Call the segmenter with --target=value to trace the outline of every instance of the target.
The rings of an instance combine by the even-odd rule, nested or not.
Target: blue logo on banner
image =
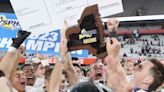
[[[40,52],[38,53],[42,54],[47,54],[57,56],[59,56],[60,50],[59,52],[60,44],[60,30],[56,30],[42,34],[36,36],[31,34],[23,44],[26,48],[27,52],[32,53]],[[14,38],[15,37],[17,33],[20,28],[20,26],[18,20],[16,18],[15,14],[1,13],[0,14],[0,50],[3,51],[7,51],[7,50],[10,46],[12,42],[12,38]],[[75,51],[71,52],[73,58],[74,57],[88,57],[88,51],[86,50],[78,50],[80,51]]]

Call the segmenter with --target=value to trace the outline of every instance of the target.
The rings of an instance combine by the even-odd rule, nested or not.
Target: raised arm
[[[14,66],[16,66],[18,63],[16,59],[17,59],[17,54],[16,56],[17,53],[17,49],[15,53],[13,52],[9,52],[9,50],[3,58],[1,62],[0,63],[0,69],[4,72],[6,77],[9,78],[10,77]]]
[[[107,46],[108,56],[106,57],[108,72],[109,74],[108,79],[108,83],[112,83],[111,84],[113,88],[114,89],[118,92],[128,92],[128,88],[129,84],[126,78],[126,74],[122,66],[121,66],[119,54],[120,48],[120,44],[116,38],[111,38],[110,41],[107,42]]]
[[[29,32],[24,31],[20,31],[18,32],[18,36],[17,38],[13,38],[13,42],[8,50],[6,54],[2,59],[0,63],[0,68],[5,74],[7,78],[10,78],[11,74],[13,71],[17,66],[19,62],[18,63],[20,56],[20,54],[22,50],[23,49],[19,49],[18,51],[18,49],[23,42],[30,34]]]
[[[62,76],[62,71],[63,67],[62,63],[58,61],[55,66],[52,72],[50,77],[50,81],[48,82],[50,82],[48,88],[48,92],[59,92],[59,88]]]
[[[78,81],[78,76],[72,62],[71,56],[69,51],[68,53],[67,40],[65,34],[66,31],[68,27],[67,23],[65,22],[64,26],[61,30],[61,37],[60,50],[60,54],[64,61],[64,68],[65,68],[68,79],[69,84],[72,85],[77,83]]]
[[[107,64],[107,70],[109,74],[107,82],[108,84],[108,86],[112,86],[112,88],[118,92],[129,92],[128,88],[129,84],[126,78],[126,74],[122,66],[121,67],[120,59],[120,55],[119,57],[120,51],[121,46],[119,41],[115,38],[110,38],[110,39],[108,38],[106,46],[107,51],[108,55],[106,58]],[[112,25],[108,25],[108,28],[112,28],[114,30],[118,29],[113,27],[115,26],[114,25],[116,25],[115,27],[119,26],[116,24],[115,23],[112,27],[109,27]],[[112,21],[116,21],[118,20],[113,19]],[[111,20],[107,21],[110,22],[111,22]],[[111,23],[106,23],[109,24]],[[116,23],[118,22],[114,22]],[[112,29],[108,29],[110,30]]]

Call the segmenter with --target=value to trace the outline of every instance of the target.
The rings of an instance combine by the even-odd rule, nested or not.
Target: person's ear
[[[148,85],[152,83],[154,79],[153,76],[148,76],[146,77],[145,77],[142,83]]]

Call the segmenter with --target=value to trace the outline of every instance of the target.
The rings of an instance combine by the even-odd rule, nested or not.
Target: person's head
[[[25,92],[25,87],[26,83],[25,85],[26,81],[26,77],[22,70],[18,69],[16,71],[12,76],[11,83],[14,88],[19,92]]]
[[[74,67],[78,75],[79,76],[83,76],[80,66],[81,65],[75,64],[73,64]]]
[[[48,87],[51,74],[52,70],[53,69],[48,69],[47,71],[46,69],[45,76],[45,87],[48,92]]]
[[[34,65],[34,72],[35,70],[34,75],[37,77],[41,77],[45,75],[45,67],[42,67],[44,66],[40,63],[42,62],[40,62]]]
[[[66,86],[66,74],[63,70],[62,74],[62,78],[59,89],[59,92],[62,92]],[[48,90],[48,89],[50,78],[52,71],[52,69],[50,69],[46,71],[45,76],[45,85],[47,92]]]
[[[127,61],[125,61],[123,65],[125,71],[127,75],[132,75],[133,73],[133,62],[129,60]]]
[[[94,63],[94,64],[90,66],[90,78],[93,80],[98,80],[103,78],[103,71],[104,65],[101,63]]]
[[[134,70],[135,82],[135,86],[140,88],[149,90],[150,91],[154,91],[163,83],[164,79],[164,67],[158,60],[154,59],[150,59],[150,60],[142,62],[142,63],[136,66],[135,66]]]
[[[112,90],[108,87],[107,87],[104,85],[100,83],[97,83],[92,81],[88,81],[86,82],[82,82],[71,87],[66,91],[69,92],[113,92],[113,90]]]
[[[27,79],[26,84],[26,85],[31,86],[33,86],[34,82],[35,82],[34,69],[32,65],[30,64],[27,64],[23,65],[22,69],[25,74]]]
[[[66,72],[64,71],[62,71],[62,78],[59,89],[59,92],[63,92],[64,88],[65,89],[67,81],[66,78]]]
[[[75,85],[66,92],[101,92],[94,83],[90,82],[83,82],[81,83],[80,83],[76,85]]]

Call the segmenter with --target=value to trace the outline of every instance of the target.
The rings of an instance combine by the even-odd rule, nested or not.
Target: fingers
[[[120,43],[116,38],[112,38],[110,39],[111,43],[112,43],[116,45],[120,45]]]
[[[118,50],[121,46],[120,42],[115,38],[107,38],[106,49],[108,53],[109,54],[114,52],[112,51],[116,48],[118,48]]]
[[[66,34],[65,36],[66,31],[68,28],[68,24],[66,20],[65,19],[64,24],[60,31],[61,37],[61,45],[63,45],[67,44]]]
[[[107,39],[107,47],[111,46],[111,41],[109,37]]]
[[[65,19],[63,26],[60,31],[61,36],[61,40],[67,37],[65,35],[67,28],[68,30],[68,24],[66,20]]]
[[[106,47],[107,53],[110,54],[111,50],[110,46],[111,48],[111,41],[109,37],[107,38]]]
[[[60,44],[62,45],[66,45],[67,44],[67,40],[68,39],[64,38],[62,39]]]
[[[18,50],[20,53],[20,54],[24,55],[26,51],[26,48],[22,46],[21,45],[18,49]]]
[[[115,38],[107,38],[107,48],[113,46],[111,45],[115,45],[120,46],[120,42]]]
[[[60,44],[60,56],[64,56],[68,51],[67,43],[67,39],[63,39]]]
[[[68,28],[68,24],[66,20],[65,19],[64,24],[60,31],[61,36],[60,49],[60,54],[61,56],[65,55],[68,51],[67,43],[66,34],[65,36],[66,31]]]

